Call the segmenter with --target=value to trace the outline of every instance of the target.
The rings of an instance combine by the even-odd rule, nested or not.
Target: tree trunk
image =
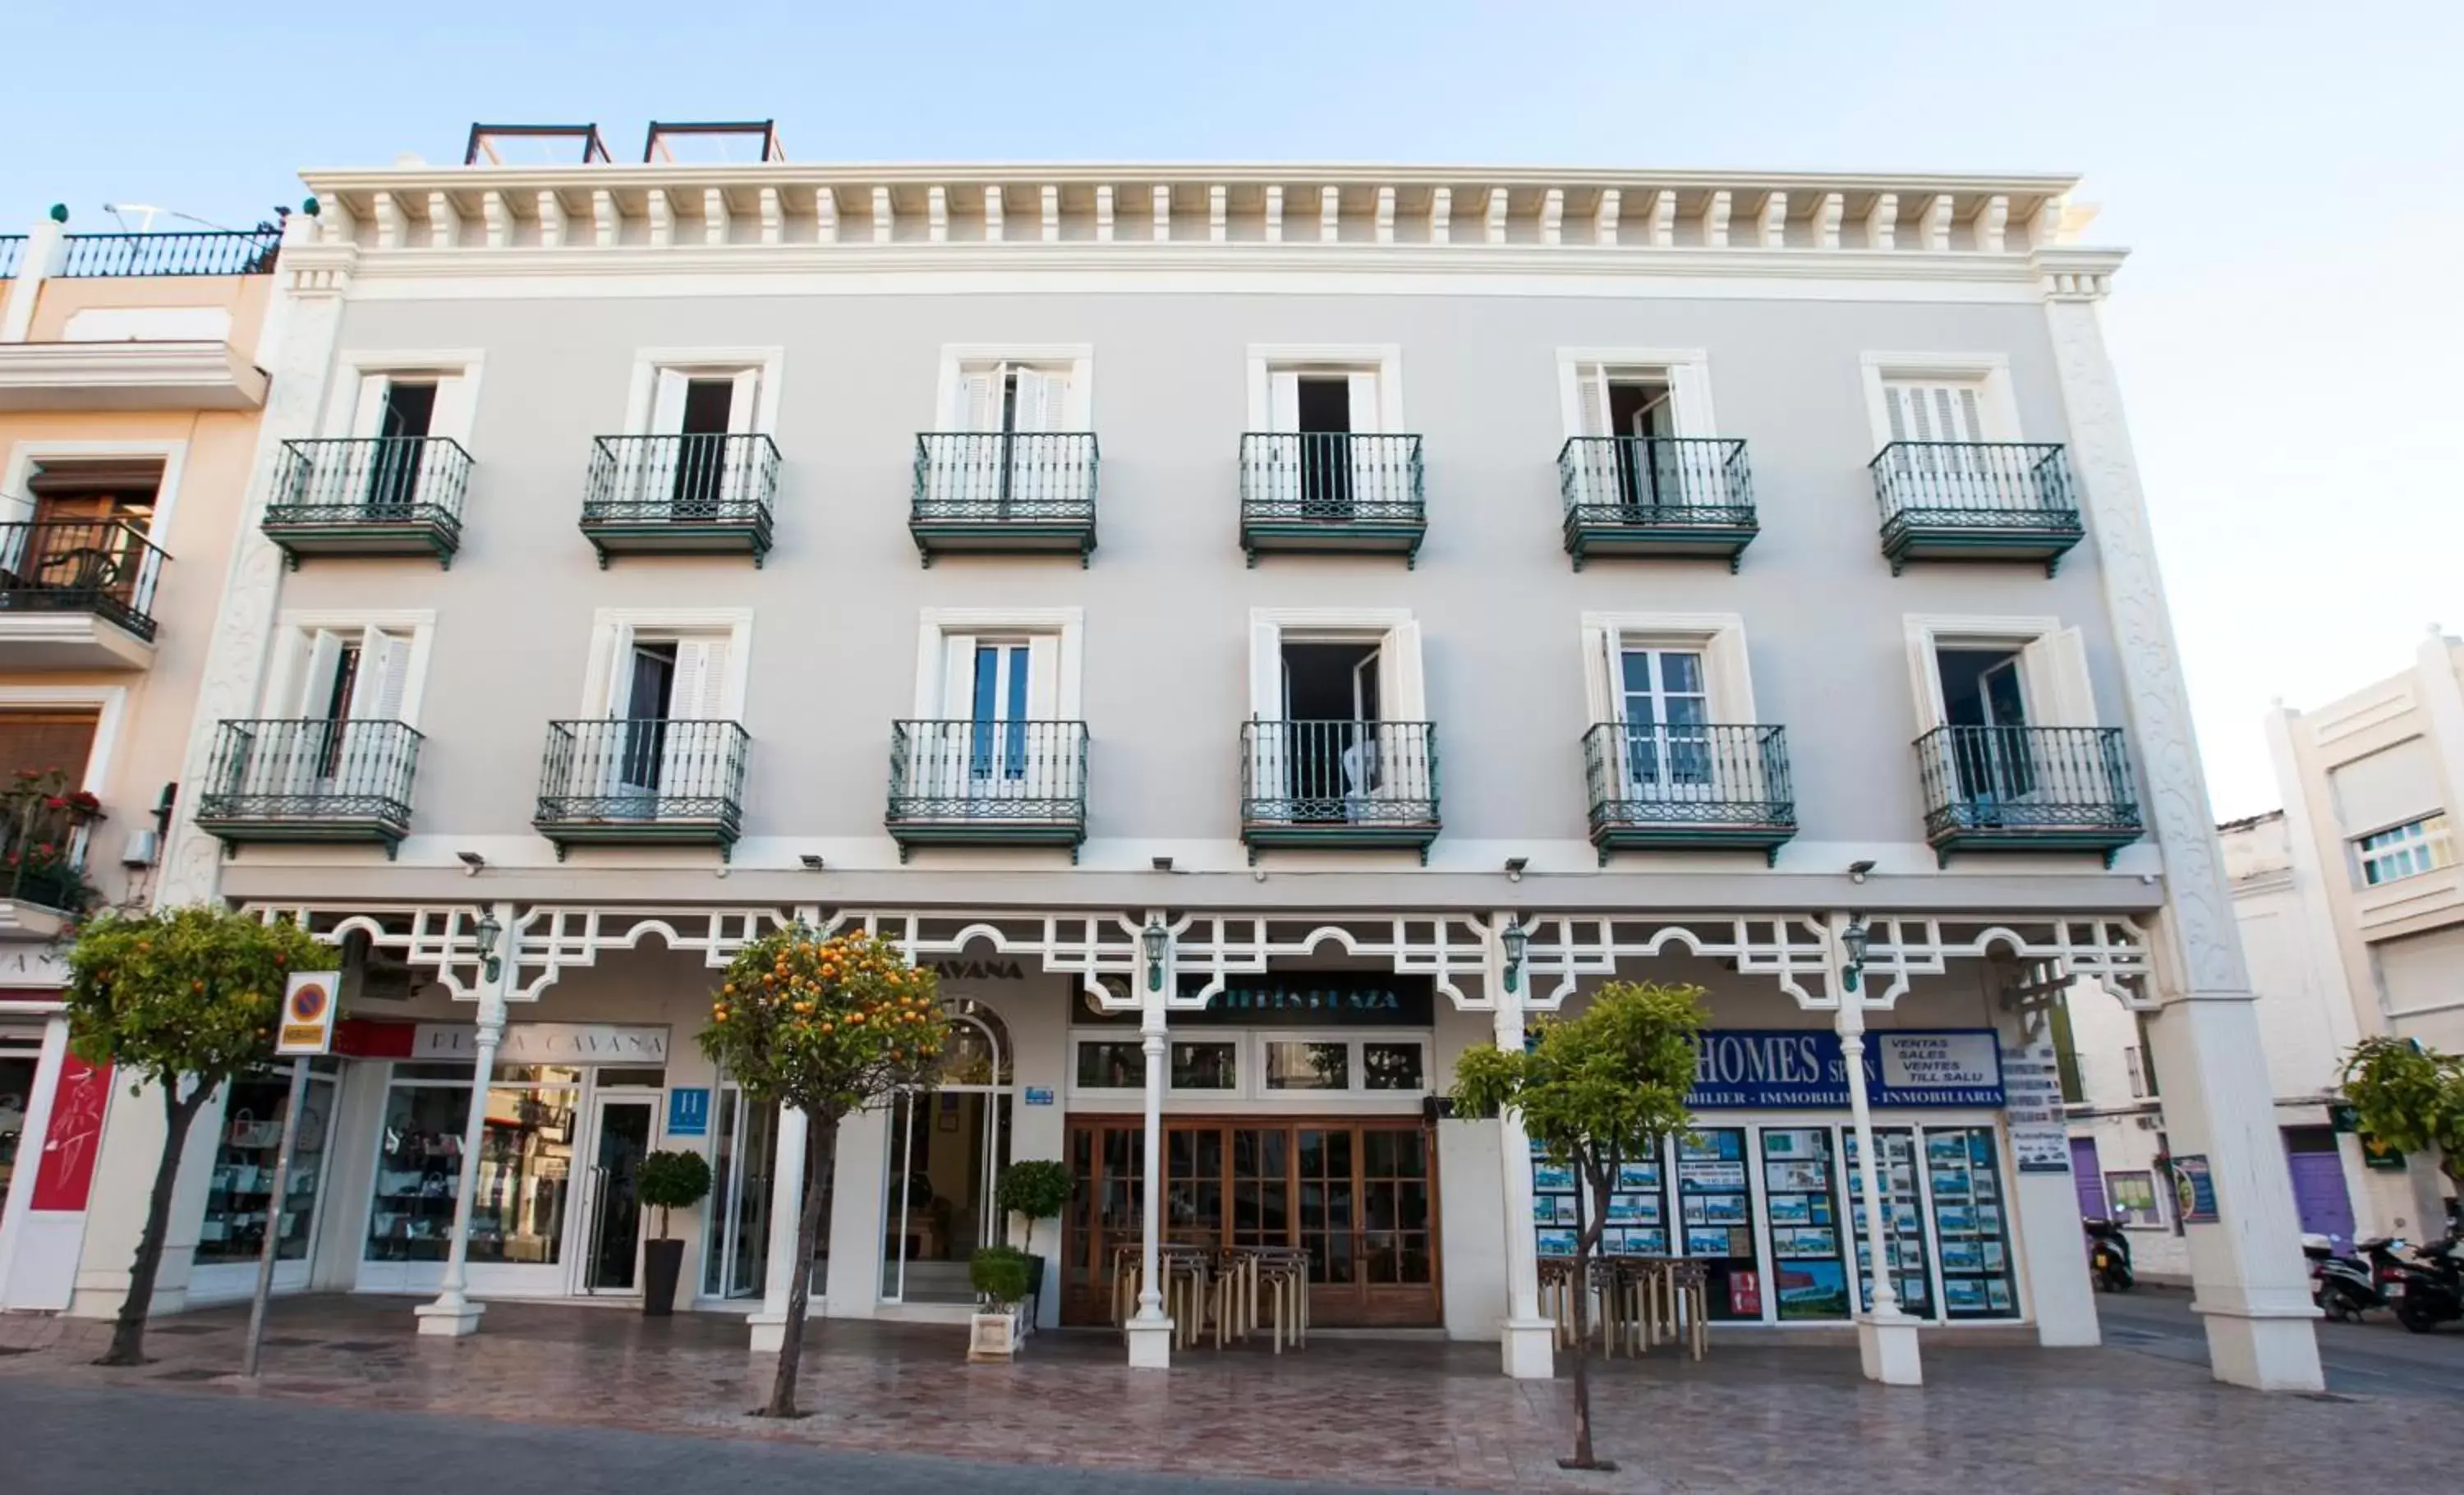
[[[110,1345],[96,1364],[110,1366],[133,1366],[144,1363],[143,1340],[167,1231],[168,1219],[187,1132],[194,1118],[213,1090],[202,1083],[185,1099],[178,1097],[176,1078],[163,1087],[167,1132],[132,1265],[129,1290],[119,1312]]]
[[[1594,1447],[1588,1374],[1591,1265],[1604,1224],[1615,1170],[1585,1165],[1579,1156],[1575,1162],[1584,1181],[1593,1185],[1593,1206],[1589,1219],[1578,1224],[1573,1292],[1574,1336],[1573,1386],[1575,1405],[1575,1447],[1573,1459],[1561,1461],[1561,1467],[1587,1470],[1615,1470],[1614,1462],[1596,1460]]]
[[[797,1259],[791,1276],[783,1338],[769,1400],[761,1416],[790,1419],[801,1416],[796,1404],[796,1388],[800,1371],[803,1330],[807,1311],[810,1269],[824,1218],[824,1177],[834,1157],[838,1118],[808,1110],[804,1183],[799,1218]]]

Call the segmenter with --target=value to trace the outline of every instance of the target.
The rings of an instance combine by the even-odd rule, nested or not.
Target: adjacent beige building
[[[189,730],[253,462],[268,378],[259,366],[272,296],[277,232],[88,233],[50,220],[24,235],[0,235],[0,1308],[63,1308],[85,1249],[88,1197],[118,1187],[96,1170],[110,1078],[69,1056],[58,993],[66,974],[55,939],[76,911],[151,899],[163,831],[175,803]]]

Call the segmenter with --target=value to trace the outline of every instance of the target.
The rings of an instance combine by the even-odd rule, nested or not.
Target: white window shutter
[[[356,438],[373,438],[383,434],[383,418],[391,380],[390,376],[380,374],[364,375],[360,382],[349,431]]]
[[[2021,658],[2033,725],[2055,727],[2094,727],[2098,723],[2081,630],[2074,627],[2041,637],[2022,648]]]
[[[663,368],[657,370],[653,403],[649,417],[649,434],[674,434],[682,431],[688,380],[687,375],[680,369]]]
[[[1574,434],[1586,437],[1599,437],[1611,434],[1606,370],[1599,364],[1585,364],[1577,367],[1576,376],[1578,427]]]
[[[1282,720],[1286,715],[1284,668],[1279,627],[1272,622],[1253,621],[1251,629],[1249,677],[1251,716],[1263,720]]]
[[[718,720],[727,718],[726,695],[729,643],[726,639],[686,640],[678,644],[669,714],[673,719]]]
[[[964,720],[973,718],[976,659],[979,641],[972,635],[952,633],[945,635],[942,702],[942,715],[949,719]]]
[[[471,432],[475,414],[473,399],[472,382],[466,374],[439,376],[436,382],[436,392],[429,431],[434,436],[451,438],[467,447],[471,444]]]
[[[1029,678],[1026,698],[1028,715],[1031,719],[1047,721],[1059,718],[1059,639],[1056,635],[1044,634],[1031,637],[1029,650]]]
[[[759,368],[747,368],[733,375],[731,400],[727,429],[730,434],[743,434],[755,431],[759,404],[760,372]]]
[[[1402,721],[1423,721],[1428,719],[1423,686],[1420,627],[1416,621],[1405,621],[1391,627],[1380,649],[1380,710],[1383,719]]]
[[[1936,647],[1931,635],[1922,627],[1911,626],[1906,629],[1905,642],[1918,735],[1923,736],[1946,724]]]
[[[1354,433],[1375,433],[1384,430],[1377,376],[1375,372],[1352,372],[1348,377],[1348,386],[1351,430]]]
[[[331,695],[343,640],[333,630],[318,629],[311,634],[302,671],[295,689],[295,715],[300,718],[320,719],[327,716],[331,704]]]
[[[1615,630],[1602,627],[1587,627],[1582,630],[1586,667],[1584,671],[1588,722],[1592,724],[1614,722],[1621,718],[1622,695]]]
[[[1707,363],[1697,361],[1679,363],[1670,371],[1671,404],[1671,433],[1682,438],[1708,438],[1717,435]]]
[[[411,640],[404,636],[370,628],[364,636],[359,671],[347,715],[353,718],[381,721],[401,721],[407,684]]]
[[[1887,381],[1884,391],[1892,440],[1925,443],[1967,443],[1986,440],[1980,393],[1977,384],[1910,381]]]
[[[1296,432],[1299,429],[1298,390],[1299,376],[1295,370],[1276,370],[1269,375],[1269,392],[1268,429],[1277,432]]]
[[[621,718],[632,715],[630,697],[633,675],[634,635],[628,625],[615,624],[608,630],[603,710],[607,716]]]
[[[957,429],[973,432],[993,432],[1001,429],[1001,371],[998,368],[979,368],[964,372],[957,392],[958,407],[952,414]]]

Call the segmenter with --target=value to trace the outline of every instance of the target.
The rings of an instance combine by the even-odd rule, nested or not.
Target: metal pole
[[[273,1286],[297,1133],[308,1087],[310,1061],[305,1055],[293,1059],[293,1071],[274,1176],[265,1239],[262,1243],[244,1352],[242,1375],[253,1379],[258,1373],[262,1333]]]

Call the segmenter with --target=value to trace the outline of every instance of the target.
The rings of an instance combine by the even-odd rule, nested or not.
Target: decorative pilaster
[[[2217,1378],[2264,1389],[2317,1390],[2323,1385],[2299,1235],[2250,982],[2242,956],[2134,455],[2096,307],[2121,256],[2085,251],[2039,251],[2046,312],[2069,428],[2071,456],[2097,548],[2153,835],[2166,868],[2166,905],[2151,933],[2160,1009],[2149,1028],[2172,1156],[2203,1156],[2213,1180],[2217,1221],[2187,1226],[2196,1297]]]

